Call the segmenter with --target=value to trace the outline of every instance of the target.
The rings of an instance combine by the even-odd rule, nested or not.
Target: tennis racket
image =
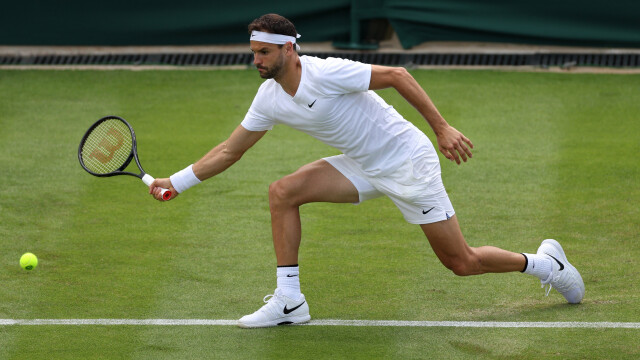
[[[79,161],[84,170],[95,176],[102,177],[109,177],[117,175],[128,175],[138,177],[149,187],[155,179],[151,176],[146,174],[141,165],[138,156],[135,132],[127,121],[117,116],[107,116],[100,119],[89,128],[81,140],[78,151]],[[140,170],[140,174],[124,171],[130,163],[133,158]],[[169,200],[172,192],[164,188],[161,193],[164,200]]]

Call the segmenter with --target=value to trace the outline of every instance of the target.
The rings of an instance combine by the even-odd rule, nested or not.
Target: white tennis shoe
[[[542,287],[548,286],[546,293],[547,297],[552,288],[555,288],[559,293],[563,295],[568,302],[574,304],[580,303],[584,296],[585,291],[585,287],[581,276],[577,269],[569,263],[561,246],[556,240],[550,239],[545,239],[537,251],[537,255],[545,255],[551,260],[552,266],[552,272],[546,280],[541,280]]]
[[[252,314],[245,316],[238,320],[238,326],[242,328],[249,328],[270,327],[280,325],[297,324],[304,323],[310,320],[309,307],[303,294],[300,299],[296,300],[291,299],[283,295],[279,289],[276,289],[273,295],[266,295],[263,300],[266,304]]]

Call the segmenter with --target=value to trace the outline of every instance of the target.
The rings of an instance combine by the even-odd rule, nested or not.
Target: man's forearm
[[[240,159],[246,151],[254,145],[257,141],[263,137],[266,131],[250,131],[245,129],[242,125],[238,125],[229,138],[215,147],[197,162],[193,166],[194,173],[199,180],[204,180],[214,176],[224,171]]]
[[[402,80],[398,82],[395,88],[425,119],[429,124],[437,136],[444,128],[449,126],[437,109],[435,105],[424,90],[408,72],[404,72]]]
[[[233,153],[228,150],[226,142],[223,142],[215,147],[193,165],[193,171],[197,178],[203,181],[224,171],[236,162],[242,157],[242,153]]]
[[[413,106],[414,106],[430,125],[437,137],[439,150],[449,159],[459,164],[461,160],[465,162],[473,156],[469,148],[473,148],[473,145],[469,139],[448,124],[439,112],[427,94],[417,82],[409,73],[405,71],[403,77],[394,86],[399,93]]]

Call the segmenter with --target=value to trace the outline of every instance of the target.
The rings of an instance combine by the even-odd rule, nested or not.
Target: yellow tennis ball
[[[27,270],[31,270],[36,267],[38,263],[38,259],[37,258],[34,254],[30,253],[26,253],[21,256],[20,260],[20,264],[23,269]]]

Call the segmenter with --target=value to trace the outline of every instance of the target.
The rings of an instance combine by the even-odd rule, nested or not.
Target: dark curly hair
[[[252,21],[248,26],[248,30],[249,34],[254,30],[259,31],[290,36],[296,37],[297,33],[295,27],[291,21],[284,17],[280,15],[276,14],[266,14]]]

